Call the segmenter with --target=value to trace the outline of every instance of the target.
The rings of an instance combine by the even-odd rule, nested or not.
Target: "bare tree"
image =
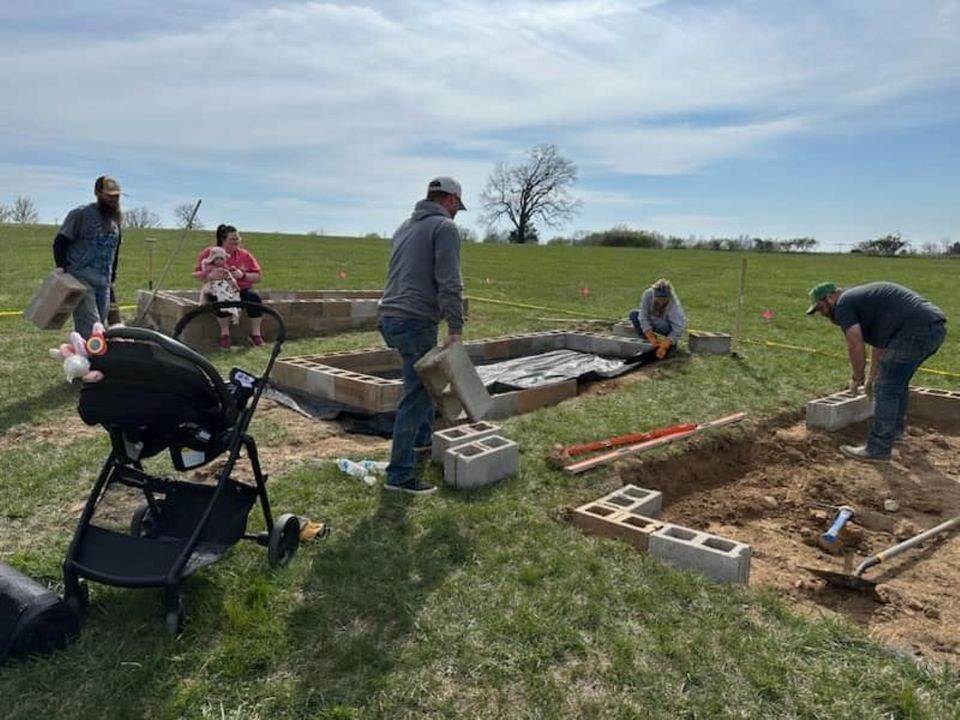
[[[32,224],[38,222],[38,212],[32,199],[26,196],[18,196],[15,201],[10,213],[10,218],[12,222],[23,224]]]
[[[0,224],[7,222],[9,220],[12,213],[11,209],[7,205],[0,204]]]
[[[141,229],[157,228],[161,227],[161,220],[158,214],[154,213],[145,207],[141,207],[123,211],[122,218],[124,228]]]
[[[539,221],[550,227],[558,227],[568,222],[579,209],[581,202],[570,196],[568,189],[576,181],[577,169],[573,162],[559,155],[557,147],[551,144],[540,144],[528,151],[527,163],[511,167],[501,162],[497,165],[480,197],[484,211],[480,221],[491,227],[505,217],[513,227],[510,240],[523,244],[529,240],[536,241],[535,221]]]
[[[183,203],[176,206],[174,210],[174,215],[177,223],[177,227],[184,229],[202,230],[204,226],[198,214],[193,218],[192,223],[190,221],[195,205],[188,203]]]

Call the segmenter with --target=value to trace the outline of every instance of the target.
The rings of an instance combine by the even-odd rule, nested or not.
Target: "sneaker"
[[[229,334],[225,334],[220,336],[219,341],[219,347],[223,350],[231,350],[231,340]]]
[[[255,346],[258,347],[262,346],[266,343],[261,335],[256,335],[252,334],[248,336],[249,341]]]
[[[890,463],[890,456],[882,456],[869,454],[865,445],[860,446],[842,445],[839,449],[842,454],[846,457],[867,463],[880,464]]]
[[[403,484],[395,484],[388,482],[383,483],[385,490],[400,491],[416,495],[425,495],[434,493],[438,488],[433,485],[417,479],[413,479]]]

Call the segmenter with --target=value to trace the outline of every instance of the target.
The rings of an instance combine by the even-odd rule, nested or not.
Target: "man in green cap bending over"
[[[889,461],[893,443],[903,436],[910,380],[922,363],[939,349],[946,335],[946,316],[940,308],[908,288],[892,282],[875,282],[844,289],[830,282],[821,282],[809,291],[811,304],[805,313],[809,315],[818,312],[840,327],[845,337],[852,374],[849,391],[858,395],[862,386],[875,402],[871,431],[866,444],[861,446],[841,445],[840,450],[844,455],[863,462],[880,463]],[[872,347],[869,378],[865,376],[866,344]]]

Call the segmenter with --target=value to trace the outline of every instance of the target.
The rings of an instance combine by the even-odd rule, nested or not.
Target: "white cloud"
[[[365,207],[372,225],[380,225],[416,196],[409,183],[441,172],[457,174],[473,197],[496,161],[514,158],[536,142],[557,142],[586,172],[599,174],[690,174],[725,159],[764,154],[797,134],[829,132],[834,127],[892,122],[889,114],[877,112],[928,92],[955,90],[960,78],[960,13],[955,2],[931,3],[926,13],[892,0],[864,3],[842,0],[823,5],[739,2],[725,4],[599,0],[579,2],[466,2],[456,3],[243,3],[233,15],[219,2],[205,19],[199,6],[179,25],[168,12],[150,32],[151,4],[137,4],[138,32],[128,35],[109,27],[112,4],[97,6],[103,32],[77,31],[58,39],[0,44],[0,97],[17,99],[0,108],[0,160],[10,161],[10,146],[41,152],[54,164],[63,157],[123,158],[128,168],[175,168],[198,183],[223,177],[216,187],[183,188],[228,200],[237,183],[248,183],[248,195],[261,185],[305,220],[327,213],[330,227],[365,229],[356,206]],[[921,122],[922,103],[908,121]]]

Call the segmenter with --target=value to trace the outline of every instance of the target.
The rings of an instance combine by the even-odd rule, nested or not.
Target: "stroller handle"
[[[195,364],[201,369],[213,386],[223,408],[229,408],[234,401],[220,375],[214,366],[201,355],[177,340],[169,337],[159,332],[145,328],[123,326],[109,329],[104,336],[108,338],[139,340],[156,343],[171,353]]]
[[[274,343],[275,347],[279,348],[285,340],[285,325],[281,315],[273,308],[264,304],[247,301],[234,301],[220,301],[215,303],[203,304],[184,315],[177,323],[173,332],[173,338],[178,339],[186,326],[201,314],[210,313],[229,308],[258,309],[273,318],[277,325],[277,334]]]

